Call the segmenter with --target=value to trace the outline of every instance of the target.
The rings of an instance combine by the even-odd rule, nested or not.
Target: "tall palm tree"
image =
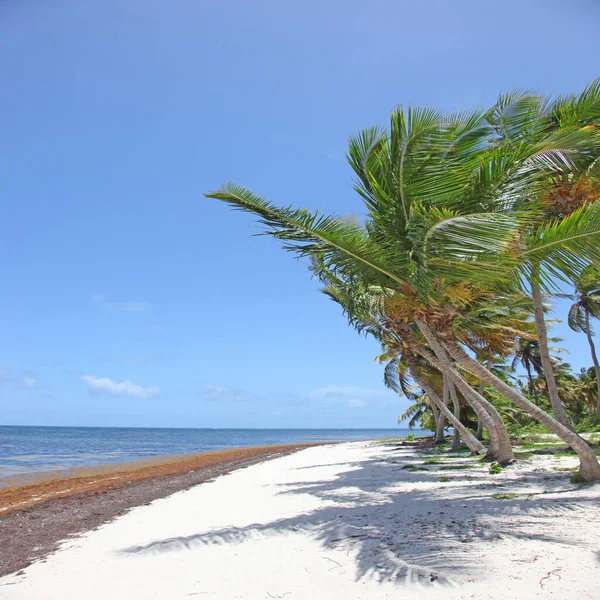
[[[590,321],[591,316],[599,320],[600,316],[600,271],[595,268],[586,270],[576,281],[576,300],[571,307],[569,311],[568,320],[569,327],[574,331],[582,332],[586,334],[591,354],[596,377],[597,387],[596,416],[600,420],[600,364],[597,355],[595,345],[593,339],[594,333]]]
[[[589,212],[582,209],[596,202],[600,194],[600,186],[598,182],[600,139],[597,128],[600,124],[600,78],[586,88],[581,94],[564,97],[552,102],[544,101],[541,97],[529,94],[501,97],[496,105],[489,113],[488,119],[504,145],[524,147],[529,145],[541,147],[549,143],[554,147],[564,145],[563,151],[549,155],[538,154],[537,159],[545,163],[545,178],[523,198],[526,202],[537,202],[543,207],[542,220],[529,224],[523,230],[522,263],[525,268],[524,273],[529,283],[535,314],[535,320],[541,361],[555,418],[564,425],[568,425],[555,380],[548,343],[543,304],[544,289],[548,290],[548,276],[572,282],[586,265],[580,258],[588,256],[591,249],[586,222]],[[559,238],[562,252],[556,253],[558,239],[546,239],[549,224],[555,236]],[[560,220],[576,213],[580,216],[570,221],[568,227],[561,227]],[[570,251],[565,257],[564,250]]]

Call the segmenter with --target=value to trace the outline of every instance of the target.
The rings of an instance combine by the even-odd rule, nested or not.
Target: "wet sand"
[[[293,453],[300,449],[321,444],[320,443],[299,444],[235,449],[191,455],[178,455],[96,466],[42,474],[24,480],[16,478],[10,480],[12,486],[0,490],[0,576],[20,570],[56,549],[61,540],[95,528],[123,514],[133,507],[148,504],[152,501],[189,488],[240,468]]]

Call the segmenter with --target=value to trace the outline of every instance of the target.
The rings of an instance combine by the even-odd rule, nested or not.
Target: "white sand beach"
[[[227,600],[309,599],[370,600],[405,598],[528,598],[600,598],[600,486],[571,485],[566,472],[554,470],[574,465],[574,459],[537,456],[490,476],[488,466],[470,457],[440,457],[440,464],[425,465],[426,454],[408,447],[397,448],[370,441],[309,448],[284,457],[257,464],[133,510],[102,527],[64,543],[59,551],[19,573],[0,578],[0,597],[4,600],[129,600],[213,598]],[[465,470],[446,468],[461,465],[475,465]],[[411,464],[427,470],[411,470],[402,467]]]

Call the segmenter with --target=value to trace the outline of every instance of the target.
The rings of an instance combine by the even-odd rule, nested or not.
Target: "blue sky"
[[[275,240],[252,237],[252,219],[200,195],[232,179],[275,201],[345,213],[362,211],[344,157],[348,136],[362,127],[385,121],[396,104],[432,104],[447,109],[491,104],[499,92],[518,87],[554,94],[576,91],[598,75],[597,25],[600,12],[597,1],[506,0],[500,4],[475,1],[276,2],[268,1],[210,3],[193,1],[100,0],[6,1],[0,3],[0,116],[1,261],[3,288],[0,300],[0,424],[241,427],[391,427],[407,403],[383,389],[381,368],[372,361],[378,345],[355,336],[330,300],[319,294],[304,265],[279,249]],[[588,364],[585,337],[567,334],[572,364]]]

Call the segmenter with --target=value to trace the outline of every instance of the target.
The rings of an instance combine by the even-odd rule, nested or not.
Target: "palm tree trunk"
[[[594,366],[596,376],[598,393],[597,398],[596,415],[597,419],[600,419],[600,364],[598,360],[596,352],[595,345],[593,341],[591,329],[590,328],[589,312],[584,306],[586,333],[591,352],[592,359]]]
[[[435,432],[437,431],[438,425],[440,418],[440,414],[439,410],[437,406],[434,402],[430,402],[430,407],[432,412],[434,423],[434,443],[435,441]]]
[[[437,394],[433,388],[425,378],[420,377],[417,369],[414,365],[414,361],[407,361],[412,376],[414,380],[428,396],[432,403],[436,405],[440,411],[452,424],[461,434],[466,444],[474,455],[485,453],[485,447],[477,440],[473,436],[460,421],[447,407]]]
[[[525,361],[525,365],[528,379],[530,393],[534,396],[537,403],[539,400],[537,389],[535,385],[531,371],[531,367],[528,361]]]
[[[479,419],[478,419],[476,432],[475,433],[475,437],[480,440],[482,439],[483,435],[483,422]]]
[[[416,319],[415,321],[436,356],[440,366],[436,367],[449,375],[451,381],[455,383],[467,401],[470,401],[475,411],[479,407],[484,409],[480,416],[484,418],[489,417],[492,423],[492,429],[488,425],[484,419],[484,425],[490,435],[490,449],[486,458],[490,460],[495,460],[501,464],[507,464],[514,460],[514,455],[509,435],[501,416],[492,404],[479,394],[455,371],[447,353],[440,344],[426,322]]]
[[[539,281],[539,267],[535,265],[532,269],[531,287],[536,329],[537,333],[541,360],[550,400],[551,404],[556,420],[564,426],[569,427],[563,407],[559,395],[548,346],[547,333],[546,325],[544,316],[543,303]]]
[[[480,440],[482,439],[483,435],[483,425],[478,419],[477,429],[475,433],[475,437]],[[485,381],[482,379],[479,385],[478,392],[483,398],[485,391]],[[487,364],[488,370],[492,364],[491,358]]]
[[[463,392],[463,396],[467,402],[473,409],[489,434],[490,444],[484,459],[492,461],[498,460],[500,444],[498,434],[493,420],[490,415],[476,399],[465,394],[459,383],[460,376],[456,373],[453,374],[458,378],[454,378],[451,369],[447,369],[438,359],[425,349],[415,345],[414,352],[426,359],[430,364],[449,377],[450,381],[456,385]]]
[[[593,451],[581,437],[523,396],[516,390],[497,377],[477,361],[471,357],[453,340],[445,339],[444,346],[452,357],[474,375],[483,379],[491,386],[549,429],[569,445],[577,454],[580,460],[580,467],[579,472],[584,481],[594,481],[600,479],[600,465]]]
[[[446,420],[443,413],[441,413],[438,420],[436,427],[434,444],[441,444],[445,442],[445,429]],[[444,406],[448,406],[449,397],[448,382],[446,377],[443,377],[443,391],[442,402]]]
[[[515,460],[511,441],[507,429],[501,416],[493,405],[475,391],[460,375],[460,380],[455,382],[457,386],[465,398],[470,399],[472,407],[478,406],[483,409],[482,417],[489,416],[493,424],[496,440],[493,440],[491,431],[485,420],[483,424],[490,435],[490,450],[486,456],[486,460],[496,461],[504,466]]]
[[[448,382],[448,385],[453,405],[454,415],[460,423],[460,404],[457,396],[456,389],[453,383]],[[452,446],[452,450],[458,450],[461,446],[461,440],[459,430],[455,425],[454,430]],[[448,380],[448,376],[444,374],[444,379]],[[473,437],[477,439],[474,435]]]

